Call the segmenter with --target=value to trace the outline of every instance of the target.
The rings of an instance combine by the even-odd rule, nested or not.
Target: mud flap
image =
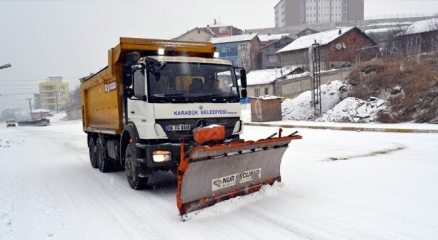
[[[300,135],[268,139],[263,139],[256,142],[251,141],[245,142],[236,142],[228,144],[220,144],[208,147],[206,146],[199,146],[192,149],[188,156],[185,156],[183,147],[181,147],[181,157],[178,175],[177,203],[180,215],[182,215],[207,207],[224,200],[258,191],[263,185],[272,184],[276,181],[281,181],[280,170],[281,160],[290,142],[294,139],[301,139]]]

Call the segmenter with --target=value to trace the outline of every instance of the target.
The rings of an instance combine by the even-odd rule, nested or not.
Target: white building
[[[327,23],[354,20],[364,20],[364,0],[280,0],[274,8],[275,10],[275,19],[276,27],[280,27],[304,24]]]

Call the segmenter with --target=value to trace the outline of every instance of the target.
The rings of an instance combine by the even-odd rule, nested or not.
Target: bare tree
[[[382,57],[395,56],[400,56],[404,55],[406,46],[401,36],[405,35],[408,28],[408,26],[404,25],[397,25],[397,26],[389,28],[388,31],[383,34],[381,42],[380,41],[381,47],[381,53],[380,53]]]

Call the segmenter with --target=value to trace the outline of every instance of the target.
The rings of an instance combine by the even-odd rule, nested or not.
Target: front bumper
[[[182,144],[176,143],[167,143],[152,145],[148,144],[136,143],[136,151],[137,157],[136,155],[137,163],[142,167],[146,167],[149,169],[159,168],[166,169],[176,169],[179,163],[180,157],[180,145]],[[154,162],[152,155],[153,152],[158,150],[163,151],[167,151],[171,152],[171,160],[164,162]]]

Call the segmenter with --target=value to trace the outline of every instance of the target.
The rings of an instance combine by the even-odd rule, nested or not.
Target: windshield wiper
[[[154,97],[171,97],[180,96],[184,96],[184,93],[166,93],[164,94],[154,94]]]

